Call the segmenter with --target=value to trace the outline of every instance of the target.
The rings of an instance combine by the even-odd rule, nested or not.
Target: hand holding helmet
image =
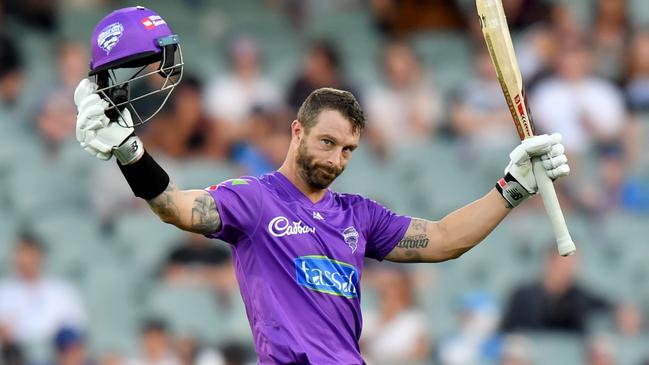
[[[82,147],[89,153],[102,160],[109,160],[114,154],[122,165],[127,165],[137,161],[142,155],[144,150],[141,140],[134,133],[132,118],[128,109],[124,110],[118,122],[110,120],[105,114],[105,110],[108,106],[108,102],[102,100],[96,92],[97,88],[96,84],[87,79],[83,79],[75,89],[74,100],[78,110],[76,129],[76,136]],[[126,124],[126,128],[121,126]]]
[[[171,93],[182,77],[183,62],[178,36],[174,34],[163,19],[151,10],[139,6],[117,10],[107,16],[98,23],[93,34],[92,53],[89,76],[94,77],[94,82],[88,79],[82,80],[75,91],[74,100],[78,110],[76,136],[82,147],[97,158],[108,160],[114,154],[122,165],[130,164],[142,157],[143,149],[141,141],[135,136],[133,127],[151,120],[163,107]],[[131,84],[149,77],[164,77],[164,84],[156,90],[148,91],[140,95],[131,95]],[[163,92],[167,93],[159,106],[149,115],[142,116],[132,103]],[[119,76],[125,75],[123,69],[134,69],[133,75],[120,80]],[[148,65],[160,63],[156,70],[147,71]]]

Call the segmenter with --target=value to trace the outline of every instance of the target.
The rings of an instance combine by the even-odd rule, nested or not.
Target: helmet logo
[[[145,27],[146,30],[150,30],[160,25],[166,24],[166,23],[160,16],[156,15],[153,15],[146,17],[141,20],[141,24]]]
[[[98,46],[104,50],[108,55],[114,47],[118,42],[123,33],[124,29],[121,23],[117,22],[107,26],[102,30],[98,36],[97,41]]]

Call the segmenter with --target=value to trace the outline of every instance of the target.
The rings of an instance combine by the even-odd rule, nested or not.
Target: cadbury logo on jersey
[[[315,233],[315,227],[311,227],[304,224],[300,221],[289,222],[288,218],[281,216],[277,216],[270,221],[268,225],[268,230],[273,236],[278,237],[303,234]]]
[[[358,292],[359,274],[357,268],[350,264],[319,255],[309,255],[295,258],[294,261],[296,272],[296,280],[299,285],[314,291],[349,298],[354,298],[358,296]]]

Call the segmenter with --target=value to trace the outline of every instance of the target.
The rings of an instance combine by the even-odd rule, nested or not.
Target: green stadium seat
[[[533,346],[533,364],[584,364],[584,354],[583,356],[584,345],[583,341],[580,337],[559,332],[533,332],[523,334],[530,339],[530,341]]]
[[[102,238],[97,219],[86,212],[68,212],[36,219],[31,224],[31,228],[35,234],[46,245],[48,254],[48,267],[55,272],[72,277],[78,277],[89,263],[88,258],[94,253],[93,248],[102,244]]]
[[[211,185],[217,184],[225,180],[239,177],[239,173],[233,165],[208,160],[198,159],[185,160],[174,168],[174,177],[178,185],[186,189],[203,189]]]
[[[125,259],[129,260],[131,264],[137,267],[138,273],[145,276],[150,276],[156,273],[166,257],[168,253],[177,243],[182,241],[185,233],[174,226],[163,223],[154,213],[148,211],[138,214],[123,215],[115,224],[114,233],[112,238],[112,242]]]
[[[216,293],[207,289],[180,287],[175,287],[160,285],[153,289],[148,299],[147,309],[150,315],[159,316],[167,320],[175,333],[180,333],[194,335],[203,341],[210,343],[217,343],[227,335],[224,331],[223,322],[225,318],[219,307],[219,302]]]
[[[141,314],[141,304],[145,298],[141,298],[140,283],[141,279],[131,267],[118,260],[103,261],[89,266],[81,283],[83,299],[88,309],[90,329],[90,346],[97,354],[106,351],[116,351],[120,353],[134,353],[137,345],[136,335]]]
[[[466,35],[462,33],[444,32],[421,32],[413,35],[411,39],[415,50],[422,59],[424,65],[432,67],[436,83],[444,93],[445,95],[449,95],[457,86],[465,84],[468,79],[472,74],[472,60],[473,60],[470,41]]]

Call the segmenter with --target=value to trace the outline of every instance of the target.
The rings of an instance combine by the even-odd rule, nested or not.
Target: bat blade
[[[531,117],[527,105],[522,77],[519,69],[501,0],[476,0],[476,4],[481,26],[488,51],[495,68],[506,101],[521,140],[532,137],[535,132]],[[551,180],[547,175],[540,159],[536,157],[533,161],[534,173],[537,180],[539,193],[543,200],[546,211],[553,227],[559,253],[564,257],[575,253],[576,248],[569,232]]]

